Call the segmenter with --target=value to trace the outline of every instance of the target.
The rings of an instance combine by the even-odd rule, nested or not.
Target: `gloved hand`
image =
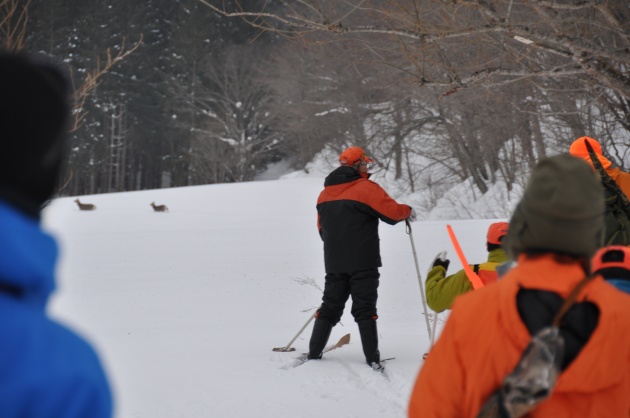
[[[434,262],[433,265],[433,267],[440,266],[444,267],[445,270],[449,270],[448,269],[450,262],[450,260],[437,258]]]
[[[414,222],[417,218],[417,216],[416,212],[414,208],[410,207],[411,209],[410,215],[409,215],[408,219],[410,222]]]

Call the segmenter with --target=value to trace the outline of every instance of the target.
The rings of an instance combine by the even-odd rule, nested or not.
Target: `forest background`
[[[332,158],[350,144],[364,147],[377,162],[376,169],[393,177],[397,195],[422,194],[420,209],[432,209],[458,185],[464,184],[478,198],[500,183],[507,194],[521,187],[536,162],[544,156],[566,152],[573,139],[586,135],[599,139],[610,158],[624,170],[630,165],[630,6],[626,0],[359,0],[337,1],[301,0],[140,0],[2,0],[2,41],[5,46],[51,55],[69,64],[77,92],[96,74],[75,110],[70,159],[60,194],[67,196],[253,180],[278,163],[288,170],[308,170],[308,163],[324,155]],[[12,45],[16,28],[22,31],[18,46]]]

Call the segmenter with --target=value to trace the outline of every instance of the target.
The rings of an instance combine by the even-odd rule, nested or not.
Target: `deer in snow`
[[[155,202],[152,202],[151,205],[153,208],[155,212],[167,212],[169,211],[167,206],[165,205],[155,205]]]
[[[83,211],[87,211],[96,210],[96,206],[94,204],[86,203],[81,203],[79,199],[78,198],[74,200],[78,205],[80,210]]]

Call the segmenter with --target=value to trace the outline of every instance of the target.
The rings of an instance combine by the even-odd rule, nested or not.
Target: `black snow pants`
[[[352,305],[351,312],[356,322],[371,319],[373,320],[377,318],[377,311],[376,306],[378,294],[379,279],[380,275],[377,268],[348,273],[328,273],[325,278],[325,284],[324,293],[321,306],[317,318],[326,320],[334,326],[340,321],[348,298],[352,296]]]

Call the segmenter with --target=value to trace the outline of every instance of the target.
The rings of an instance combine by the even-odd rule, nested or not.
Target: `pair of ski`
[[[350,334],[347,334],[341,337],[339,341],[334,344],[330,345],[323,350],[322,355],[346,345],[350,342]],[[282,369],[286,370],[294,368],[299,366],[305,363],[308,359],[308,353],[303,353],[298,357],[294,358],[293,361],[282,367]],[[384,375],[388,379],[383,366],[381,365],[378,367],[372,366],[373,370],[378,372]],[[394,358],[382,359],[381,363],[392,359]]]
[[[347,334],[340,338],[340,339],[337,343],[330,345],[323,350],[322,354],[324,354],[348,344],[350,341],[350,334]],[[281,368],[283,369],[289,369],[297,367],[305,363],[308,359],[308,353],[304,353],[299,356],[293,359],[293,361],[286,365]]]

